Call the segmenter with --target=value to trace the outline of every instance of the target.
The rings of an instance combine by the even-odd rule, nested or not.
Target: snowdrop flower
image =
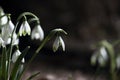
[[[61,45],[62,48],[64,52],[65,50],[65,44],[62,38],[60,37],[62,36],[57,36],[53,44],[53,51],[56,52]]]
[[[3,46],[1,47],[5,47],[5,45],[3,40],[0,36],[0,47]]]
[[[2,16],[4,17],[0,18],[0,25],[5,25],[6,24],[8,20],[7,16],[4,16],[2,15],[6,15],[5,14],[2,8],[0,6],[0,16]]]
[[[9,20],[6,25],[3,26],[1,30],[3,30],[1,32],[1,36],[3,40],[5,43],[6,44],[10,44],[11,38],[12,33],[14,29],[14,25],[11,20]]]
[[[5,24],[2,28],[2,35],[5,34],[12,34],[14,27],[14,25],[11,20],[9,20],[6,25]]]
[[[34,28],[32,31],[31,35],[31,39],[38,39],[42,41],[44,38],[44,34],[43,30],[40,25],[38,25],[35,27]]]
[[[21,24],[19,31],[19,35],[22,36],[22,35],[25,36],[26,34],[30,35],[31,31],[31,30],[30,26],[26,20]]]
[[[18,50],[17,50],[13,53],[12,58],[12,62],[15,63],[20,55],[21,55],[21,52]],[[24,63],[25,62],[24,57],[21,62]]]

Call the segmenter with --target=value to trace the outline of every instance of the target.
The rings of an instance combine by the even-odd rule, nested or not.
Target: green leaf
[[[7,69],[6,65],[7,57],[6,48],[2,48],[2,55],[1,66],[2,64],[1,69],[1,77],[0,78],[2,78],[4,80],[8,79],[7,78],[7,72],[6,74]]]
[[[40,72],[38,72],[30,76],[27,80],[31,80],[36,77],[36,76],[40,74]]]

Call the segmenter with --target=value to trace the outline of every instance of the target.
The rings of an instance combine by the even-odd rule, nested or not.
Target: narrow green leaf
[[[1,78],[5,80],[7,79],[7,77],[6,74],[7,76],[6,72],[7,70],[6,65],[7,57],[7,53],[5,51],[7,50],[4,48],[2,48],[2,59],[1,66],[2,64],[1,69],[2,69],[1,74]]]
[[[36,76],[40,74],[40,72],[38,72],[30,76],[27,80],[31,80],[36,77]]]

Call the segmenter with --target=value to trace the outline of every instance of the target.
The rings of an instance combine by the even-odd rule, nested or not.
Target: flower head
[[[14,25],[11,20],[9,20],[6,25],[3,26],[1,30],[1,36],[3,40],[5,43],[6,44],[10,44],[11,38],[12,33],[14,29]]]
[[[25,36],[26,34],[30,35],[31,31],[31,30],[30,26],[26,20],[21,24],[19,31],[19,35],[22,36],[22,35]]]
[[[18,50],[17,50],[13,53],[12,58],[12,62],[15,63],[20,55],[21,55],[21,52]],[[23,62],[25,62],[24,57],[21,62],[25,63]]]
[[[62,38],[60,37],[62,36],[57,36],[53,44],[53,51],[56,52],[61,45],[62,48],[64,52],[65,50],[65,44]]]
[[[31,39],[38,39],[43,40],[44,38],[44,34],[43,30],[40,25],[38,25],[35,27],[34,28],[32,31],[31,35]]]

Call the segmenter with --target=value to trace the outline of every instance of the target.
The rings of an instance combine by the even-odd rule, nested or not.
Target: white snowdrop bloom
[[[40,25],[37,25],[37,26],[33,28],[31,35],[31,39],[38,39],[42,41],[44,38],[44,32]]]
[[[5,47],[5,45],[3,40],[0,36],[0,47],[3,46],[1,47]]]
[[[8,20],[7,16],[4,16],[2,15],[6,15],[5,14],[2,8],[0,6],[0,16],[2,16],[0,19],[0,25],[5,25],[6,24]]]
[[[2,28],[2,35],[5,34],[9,34],[10,35],[13,31],[15,26],[14,25],[11,20],[9,20],[6,25],[5,24]]]
[[[20,55],[21,55],[21,52],[18,50],[17,50],[13,53],[12,58],[12,62],[15,63]],[[23,62],[25,62],[24,57],[21,62],[25,63]]]
[[[23,22],[20,27],[19,31],[19,35],[22,36],[22,35],[25,36],[26,34],[30,35],[31,34],[31,30],[30,26],[26,20],[24,21]]]
[[[3,30],[1,32],[1,36],[3,40],[5,43],[6,44],[10,44],[11,39],[11,35],[14,29],[14,25],[11,20],[9,20],[6,25],[3,26],[1,30]]]
[[[65,44],[62,38],[60,37],[62,36],[57,36],[53,44],[53,51],[56,52],[61,45],[62,48],[64,52],[65,50]]]

